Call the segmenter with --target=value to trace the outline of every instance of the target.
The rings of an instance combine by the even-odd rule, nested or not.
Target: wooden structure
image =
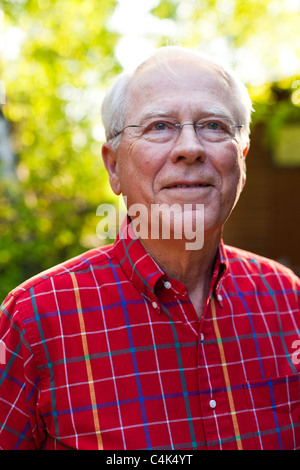
[[[264,124],[257,124],[253,130],[251,140],[251,147],[247,157],[247,180],[246,185],[238,203],[225,226],[224,233],[224,239],[225,243],[245,249],[279,261],[293,269],[300,276],[300,220],[299,216],[300,208],[300,165],[290,166],[278,166],[275,162],[275,150],[270,148],[266,143],[266,128]],[[299,136],[300,134],[300,122],[299,124]]]

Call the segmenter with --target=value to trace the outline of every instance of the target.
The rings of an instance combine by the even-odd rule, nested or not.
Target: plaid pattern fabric
[[[300,449],[300,355],[295,354],[295,345],[300,338],[299,280],[292,272],[276,263],[243,251],[225,246],[221,243],[205,308],[200,322],[183,284],[166,276],[138,241],[125,236],[128,228],[125,224],[115,244],[106,248],[92,250],[28,281],[13,291],[3,303],[0,321],[0,338],[6,349],[6,363],[0,366],[0,448],[9,449],[192,449]]]

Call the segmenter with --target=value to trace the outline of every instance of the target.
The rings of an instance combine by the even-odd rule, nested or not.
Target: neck
[[[207,297],[214,266],[216,256],[221,237],[220,233],[207,237],[202,248],[198,250],[187,250],[185,247],[185,240],[140,240],[150,254],[164,271],[169,276],[183,283],[187,288],[191,300],[199,317],[200,317]]]

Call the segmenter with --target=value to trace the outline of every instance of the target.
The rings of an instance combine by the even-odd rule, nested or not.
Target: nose
[[[204,161],[206,158],[206,150],[201,139],[199,139],[195,131],[193,124],[188,123],[183,125],[177,138],[173,145],[171,153],[171,158],[174,163],[180,160],[183,160],[187,163],[191,164],[197,161],[205,162]]]

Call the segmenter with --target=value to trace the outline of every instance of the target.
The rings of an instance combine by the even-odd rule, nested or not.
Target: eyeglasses
[[[199,139],[211,142],[221,142],[231,138],[235,138],[238,129],[242,129],[243,125],[238,125],[227,119],[222,118],[214,119],[213,120],[209,119],[199,121],[196,123],[186,123],[182,124],[166,120],[155,120],[146,125],[127,125],[120,131],[116,131],[113,136],[114,139],[125,131],[125,129],[131,128],[138,130],[137,137],[153,142],[160,143],[170,142],[178,138],[184,126],[193,126],[196,134]]]

